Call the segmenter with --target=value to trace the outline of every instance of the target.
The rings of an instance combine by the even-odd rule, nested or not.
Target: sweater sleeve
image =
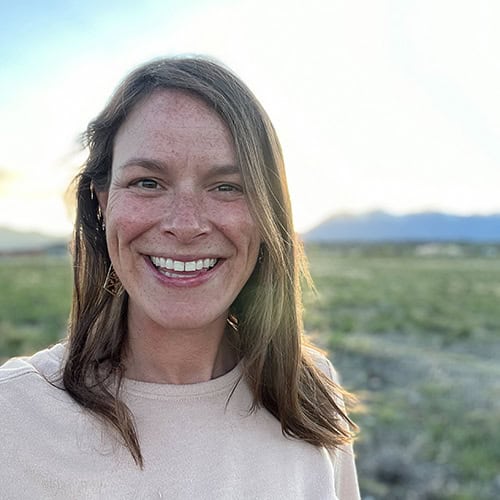
[[[351,444],[330,452],[334,464],[335,484],[336,493],[339,500],[360,500],[360,495],[353,449]]]
[[[355,457],[352,445],[346,445],[334,450],[329,451],[334,466],[335,486],[336,494],[339,500],[361,500],[355,462]],[[331,363],[327,358],[320,356],[317,361],[317,365],[331,380],[340,385],[340,379],[338,374]]]

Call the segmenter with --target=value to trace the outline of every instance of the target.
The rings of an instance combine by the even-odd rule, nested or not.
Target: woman
[[[353,425],[341,405],[343,390],[332,381],[333,371],[327,360],[305,344],[302,335],[300,280],[305,268],[292,223],[281,148],[271,122],[254,96],[240,80],[219,64],[198,57],[156,60],[135,70],[125,79],[101,114],[89,126],[85,135],[90,154],[77,180],[77,210],[73,249],[75,283],[68,341],[26,359],[11,360],[0,371],[1,424],[3,431],[1,481],[4,498],[263,498],[359,499],[351,447]]]

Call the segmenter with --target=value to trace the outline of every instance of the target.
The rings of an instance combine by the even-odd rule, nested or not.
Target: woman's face
[[[149,321],[169,330],[196,329],[225,323],[229,308],[253,271],[259,251],[260,238],[256,225],[251,217],[238,166],[233,141],[228,128],[219,116],[197,97],[181,91],[165,90],[155,92],[137,105],[117,133],[114,144],[111,181],[109,191],[100,194],[99,199],[105,220],[108,249],[114,268],[129,296],[129,315],[134,315],[134,323],[147,327]]]

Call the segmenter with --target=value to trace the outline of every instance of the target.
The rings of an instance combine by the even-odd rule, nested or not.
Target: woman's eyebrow
[[[122,164],[117,167],[120,169],[125,169],[131,167],[137,166],[153,171],[159,171],[163,172],[168,170],[168,165],[162,161],[153,159],[143,158],[131,158]]]
[[[237,175],[241,174],[240,168],[236,165],[216,165],[209,168],[207,175],[210,176],[218,176],[233,175]]]
[[[161,160],[145,158],[132,158],[117,167],[120,169],[125,169],[131,167],[138,166],[150,170],[164,173],[170,171],[168,164]],[[237,165],[231,164],[217,165],[211,166],[207,169],[206,176],[211,177],[231,175],[240,175],[241,173],[240,169]]]

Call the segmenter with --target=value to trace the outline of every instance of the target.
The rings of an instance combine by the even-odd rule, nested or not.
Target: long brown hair
[[[74,289],[69,331],[68,352],[63,374],[64,387],[74,399],[117,431],[139,466],[143,461],[132,414],[120,398],[120,384],[123,374],[122,356],[127,332],[127,292],[115,297],[102,289],[110,263],[100,209],[95,193],[108,190],[111,172],[113,141],[119,129],[136,104],[158,89],[178,89],[191,92],[201,98],[221,116],[232,134],[249,206],[262,238],[261,257],[252,275],[231,307],[229,321],[237,330],[238,350],[244,361],[244,374],[253,394],[254,409],[262,405],[280,421],[284,433],[316,445],[335,448],[351,441],[355,427],[338,402],[346,393],[315,365],[303,335],[301,283],[308,275],[302,249],[294,231],[282,152],[276,133],[266,113],[250,90],[230,71],[220,64],[206,58],[186,57],[155,60],[136,69],[121,83],[104,109],[89,125],[84,136],[89,152],[88,159],[76,179],[76,218],[73,247],[74,271]]]

